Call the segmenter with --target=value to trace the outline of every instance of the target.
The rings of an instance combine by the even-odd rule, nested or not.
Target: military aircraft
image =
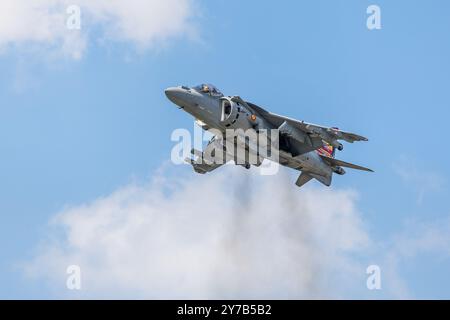
[[[214,86],[210,84],[202,84],[194,87],[181,86],[168,88],[164,91],[168,99],[195,118],[197,123],[204,129],[218,133],[211,139],[203,152],[195,149],[190,150],[194,158],[187,158],[186,161],[191,164],[196,172],[204,174],[218,168],[230,159],[229,154],[234,161],[248,169],[252,165],[259,166],[265,158],[272,159],[258,151],[248,138],[240,141],[234,140],[231,149],[221,134],[231,129],[259,132],[276,129],[278,140],[276,146],[277,156],[277,163],[302,172],[296,182],[297,186],[301,187],[309,181],[314,178],[326,186],[330,186],[333,172],[339,175],[345,174],[343,167],[373,172],[372,170],[361,166],[335,159],[335,150],[343,150],[342,140],[351,143],[358,141],[369,141],[365,137],[330,127],[312,124],[272,113],[255,104],[244,100],[238,96],[225,96]],[[215,150],[222,150],[226,156],[224,161],[214,161]],[[236,156],[235,147],[245,151],[245,158]],[[255,155],[257,160],[252,163],[248,161],[250,155]],[[268,137],[268,144],[272,138]]]

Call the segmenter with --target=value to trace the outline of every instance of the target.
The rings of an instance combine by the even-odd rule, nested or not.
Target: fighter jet
[[[314,178],[326,186],[331,186],[332,174],[345,175],[345,168],[374,172],[370,169],[336,159],[335,154],[336,150],[343,151],[343,145],[340,141],[351,143],[358,141],[368,141],[368,139],[360,135],[340,130],[335,127],[328,127],[305,122],[272,113],[253,103],[244,100],[238,96],[225,96],[213,85],[207,83],[192,87],[182,86],[166,88],[165,93],[167,98],[181,109],[193,116],[202,128],[216,133],[203,151],[191,149],[192,157],[185,160],[193,166],[196,172],[203,174],[214,170],[229,161],[233,161],[237,164],[249,169],[251,165],[259,166],[265,158],[273,161],[273,153],[277,154],[277,163],[301,171],[296,183],[299,188]],[[236,133],[233,140],[227,139],[229,130],[242,133],[243,131],[252,133],[243,138]],[[259,138],[251,138],[262,132],[266,132],[266,140]],[[261,141],[269,152],[260,152]],[[277,132],[275,136],[267,134],[268,131]],[[257,161],[248,161],[252,154]],[[217,157],[222,161],[217,161],[216,156],[222,153],[222,157]],[[239,149],[244,152],[235,152]]]

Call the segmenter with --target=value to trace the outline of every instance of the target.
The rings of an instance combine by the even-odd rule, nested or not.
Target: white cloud
[[[111,298],[410,298],[422,294],[410,290],[418,279],[403,276],[403,269],[422,256],[437,258],[441,260],[450,258],[450,220],[430,222],[416,221],[406,223],[401,229],[376,241],[369,238],[360,213],[356,206],[358,197],[355,191],[330,189],[312,184],[301,189],[296,188],[284,169],[277,176],[259,176],[254,172],[231,166],[227,166],[209,175],[183,175],[165,169],[147,185],[132,184],[86,204],[68,207],[53,218],[48,234],[49,238],[42,243],[34,260],[26,264],[27,275],[45,280],[53,286],[57,297]],[[66,289],[66,267],[73,264],[81,266],[83,291],[74,293]],[[380,292],[366,290],[366,269],[369,264],[376,264],[381,266],[382,288]],[[420,280],[428,276],[422,274]]]
[[[321,186],[297,189],[283,169],[277,176],[263,177],[236,167],[225,167],[221,170],[204,176],[165,178],[161,176],[146,186],[130,185],[89,203],[68,208],[56,216],[49,234],[52,239],[43,243],[36,258],[27,268],[28,274],[46,278],[53,284],[58,296],[71,295],[65,287],[66,278],[65,271],[68,265],[76,264],[81,267],[83,286],[80,297],[159,298],[288,298],[343,297],[348,295],[353,285],[356,290],[365,290],[366,267],[353,258],[370,244],[356,206],[357,195],[354,191],[326,189]]]
[[[156,44],[161,44],[172,37],[190,35],[195,31],[191,19],[195,16],[196,8],[193,0],[83,0],[79,0],[75,2],[66,0],[1,0],[0,5],[0,48],[31,46],[46,50],[58,51],[75,59],[80,59],[86,48],[90,35],[95,34],[94,30],[100,29],[104,40],[109,41],[123,41],[130,42],[140,49],[154,48]],[[72,4],[80,6],[82,19],[81,30],[69,30],[66,26],[66,22],[69,16],[66,12],[67,7]]]
[[[87,9],[96,21],[104,22],[108,26],[105,30],[107,37],[112,39],[132,41],[142,47],[146,47],[159,40],[164,40],[175,35],[185,35],[192,32],[193,28],[188,19],[194,15],[194,7],[192,1],[188,0],[167,0],[163,1],[155,0],[131,0],[123,1],[117,0],[113,1],[109,0],[83,0],[83,8]]]

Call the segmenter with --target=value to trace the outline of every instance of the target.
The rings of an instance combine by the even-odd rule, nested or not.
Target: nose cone
[[[176,87],[170,87],[166,89],[165,88],[165,93],[167,97],[169,100],[173,97],[175,96],[177,89]]]
[[[179,87],[170,87],[165,90],[165,93],[168,99],[175,104],[176,104],[181,107],[183,107],[186,102],[186,91]]]

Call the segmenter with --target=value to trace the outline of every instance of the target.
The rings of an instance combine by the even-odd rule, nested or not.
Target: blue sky
[[[61,54],[57,39],[49,45],[44,41],[19,41],[0,32],[0,251],[0,298],[49,298],[63,295],[45,276],[31,279],[24,274],[22,266],[30,263],[49,232],[48,225],[55,215],[69,207],[91,202],[131,183],[147,183],[170,158],[170,133],[177,128],[193,129],[191,118],[173,106],[164,96],[164,88],[183,84],[192,86],[204,82],[212,82],[226,94],[237,94],[276,113],[307,121],[341,128],[367,136],[370,142],[347,145],[337,158],[374,168],[375,174],[352,172],[333,180],[333,190],[354,190],[358,194],[356,202],[361,219],[374,245],[362,254],[361,263],[380,264],[382,272],[393,267],[384,260],[384,253],[402,243],[412,251],[397,258],[396,270],[409,297],[426,298],[450,298],[450,281],[446,271],[450,268],[449,208],[448,204],[449,152],[446,146],[450,75],[449,4],[445,1],[258,1],[179,1],[189,6],[189,18],[182,27],[192,28],[188,35],[179,30],[154,41],[136,40],[130,34],[117,38],[108,34],[108,26],[101,21],[92,26],[86,21],[80,32],[88,32],[86,49],[78,60]],[[369,31],[366,26],[366,9],[372,3],[381,7],[383,29]],[[387,279],[381,291],[350,294],[354,298],[396,298]],[[191,178],[191,167],[168,168]],[[311,190],[320,192],[324,187],[314,182]]]

